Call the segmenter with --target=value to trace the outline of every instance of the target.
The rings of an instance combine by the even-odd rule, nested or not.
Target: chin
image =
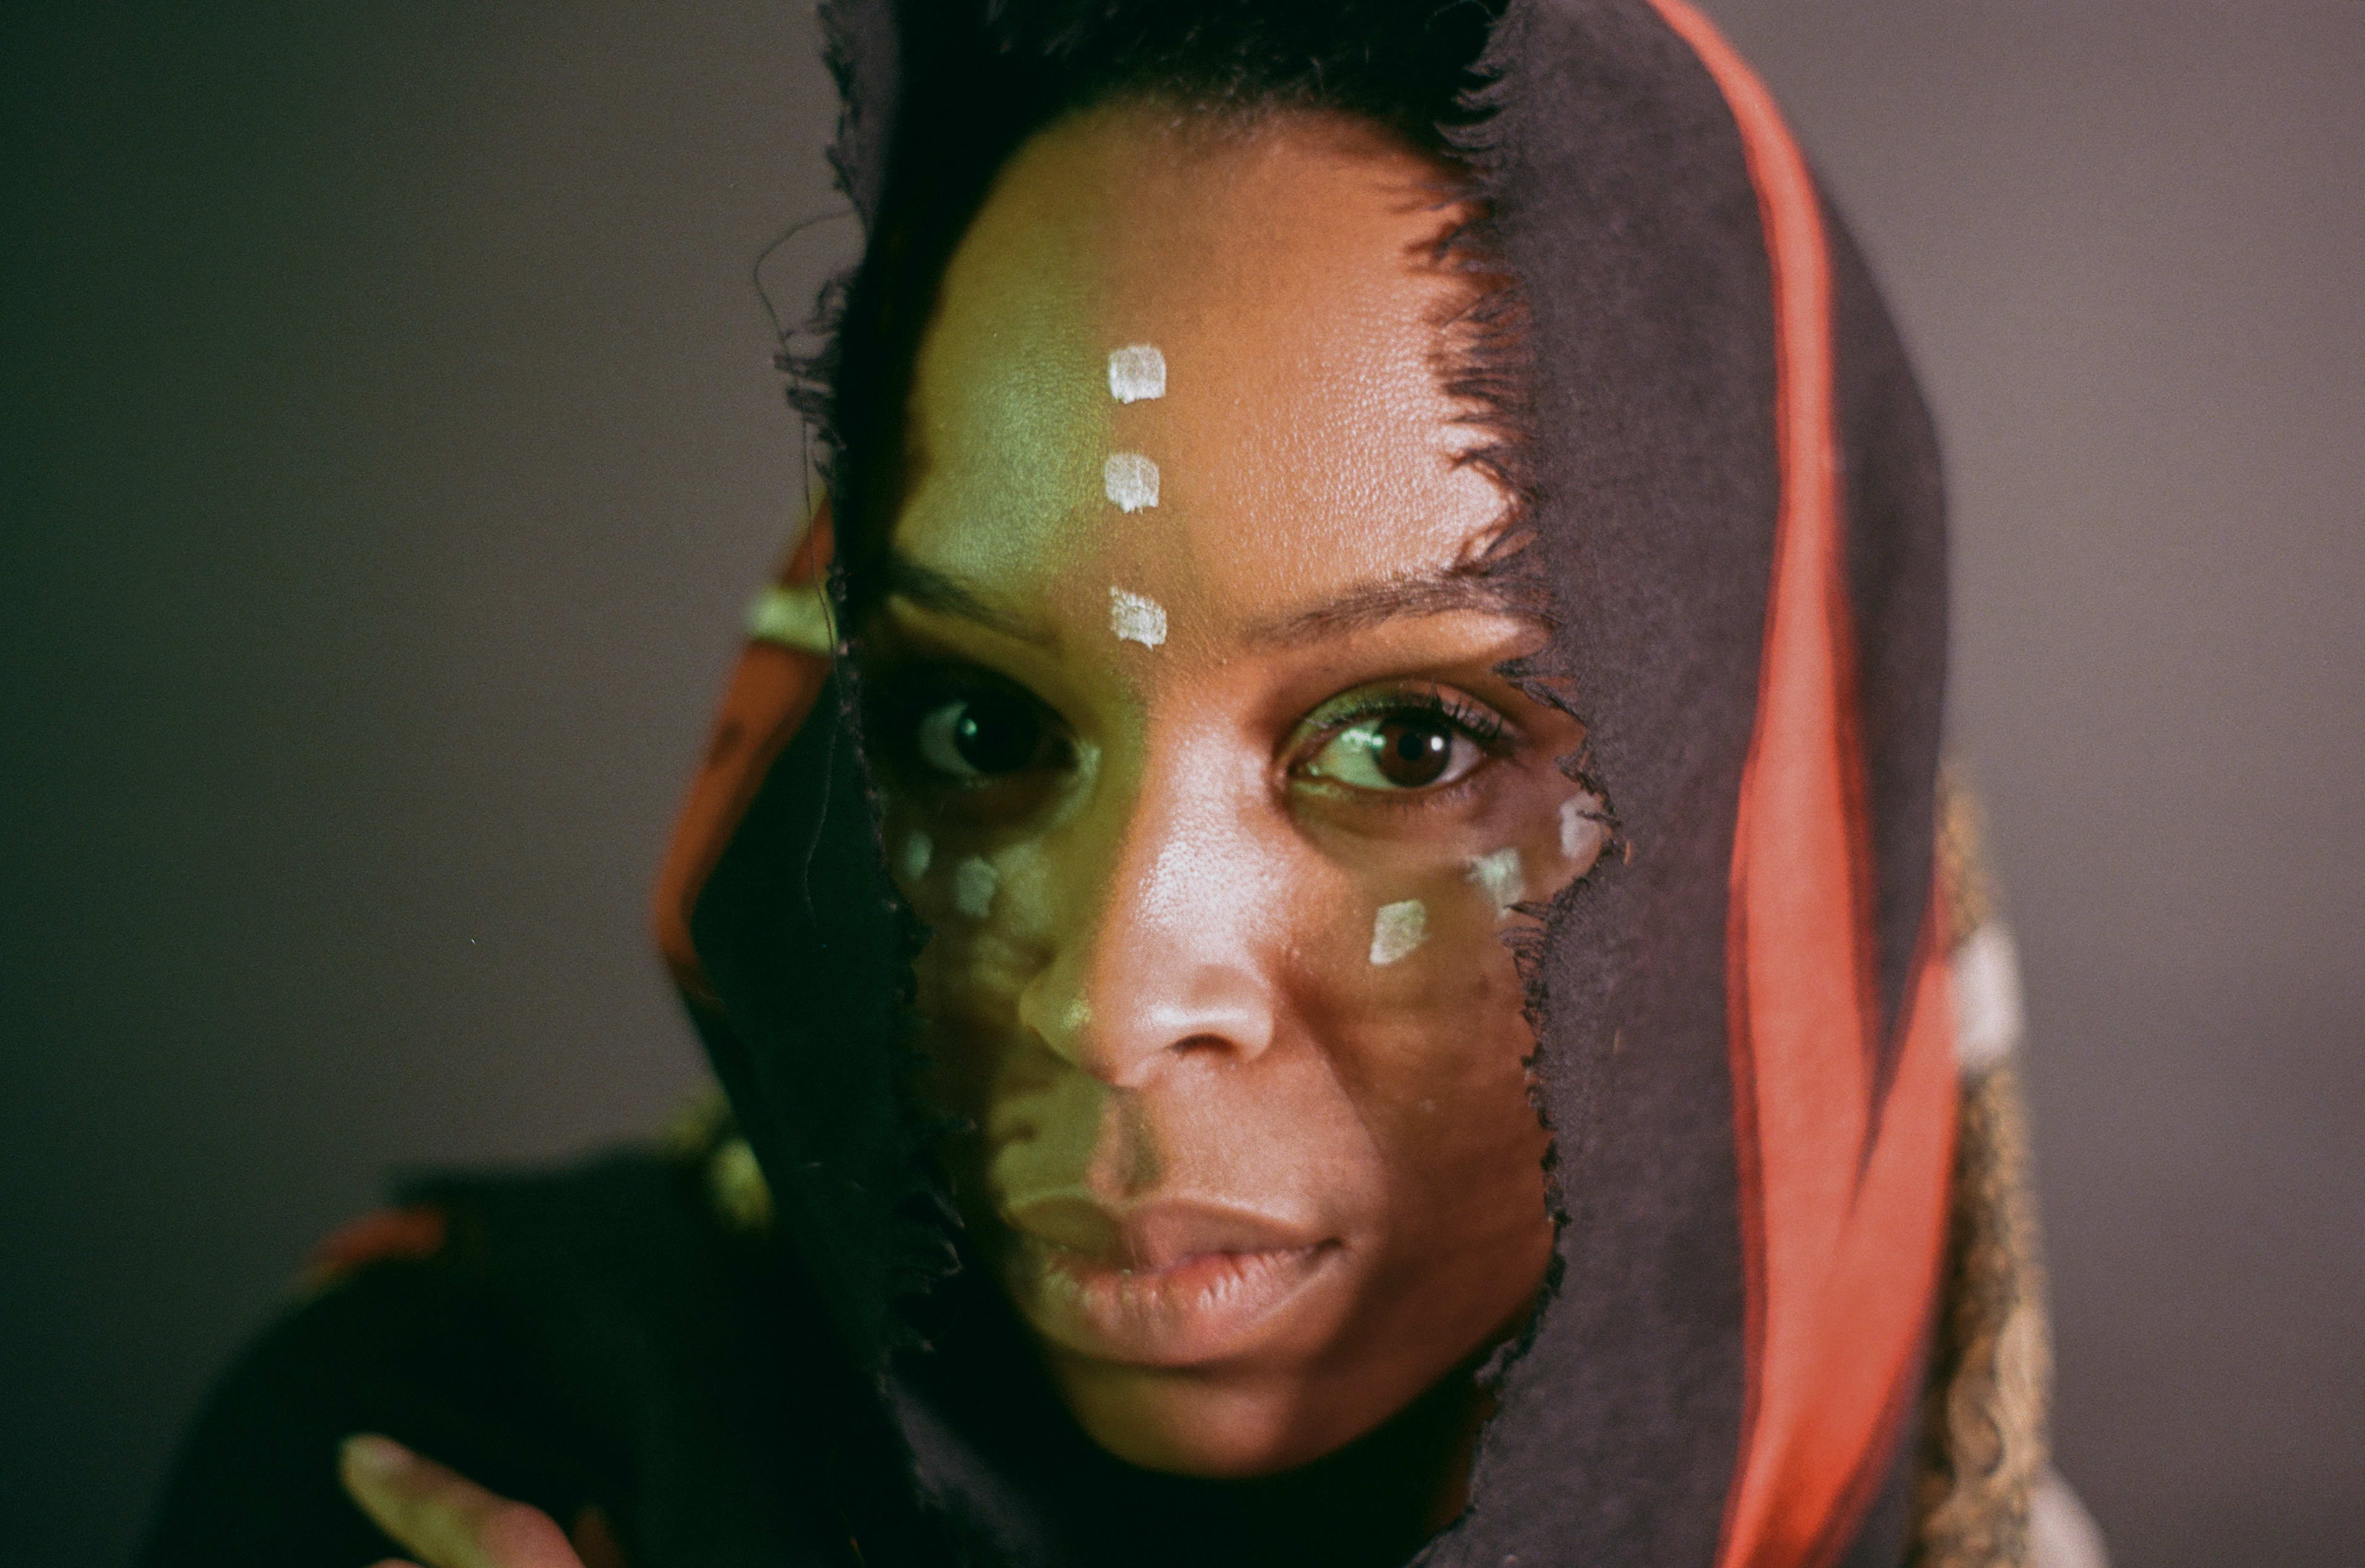
[[[1390,1409],[1345,1410],[1320,1397],[1306,1380],[1281,1373],[1237,1374],[1139,1367],[1099,1362],[1054,1350],[1050,1366],[1063,1401],[1091,1439],[1117,1458],[1144,1469],[1206,1479],[1243,1479],[1290,1471],[1339,1449],[1386,1419]]]

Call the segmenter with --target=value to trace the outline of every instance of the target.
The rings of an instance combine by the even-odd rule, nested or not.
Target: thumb
[[[423,1568],[585,1568],[555,1520],[528,1505],[498,1496],[451,1470],[376,1434],[361,1434],[347,1439],[340,1451],[340,1477],[348,1493],[379,1527],[416,1556]]]

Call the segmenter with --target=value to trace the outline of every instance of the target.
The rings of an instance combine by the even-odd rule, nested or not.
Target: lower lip
[[[1010,1266],[1019,1303],[1027,1318],[1056,1345],[1094,1359],[1146,1366],[1177,1367],[1205,1363],[1247,1350],[1276,1330],[1284,1309],[1325,1274],[1339,1249],[1332,1242],[1289,1249],[1198,1253],[1156,1270],[1124,1270],[1095,1261],[1081,1253],[1021,1236]]]

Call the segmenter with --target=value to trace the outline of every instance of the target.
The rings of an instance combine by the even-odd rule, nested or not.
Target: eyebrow
[[[1294,645],[1366,629],[1396,619],[1473,612],[1538,619],[1535,610],[1510,592],[1496,572],[1472,563],[1437,572],[1380,581],[1352,588],[1325,602],[1250,627],[1247,640],[1270,646]]]
[[[1320,603],[1248,627],[1245,640],[1261,646],[1293,646],[1359,631],[1398,619],[1474,612],[1543,620],[1533,606],[1523,604],[1496,574],[1474,564],[1362,585]],[[969,621],[1024,643],[1048,647],[1058,641],[1049,627],[995,603],[961,580],[891,553],[886,571],[889,592],[930,611]]]
[[[931,611],[969,621],[1019,641],[1047,648],[1057,641],[1049,629],[1037,622],[994,603],[958,578],[925,566],[898,554],[890,554],[886,564],[887,591]]]

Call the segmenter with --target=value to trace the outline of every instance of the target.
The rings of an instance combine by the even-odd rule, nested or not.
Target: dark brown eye
[[[1418,790],[1453,781],[1468,774],[1485,756],[1483,748],[1451,718],[1420,710],[1399,709],[1353,722],[1336,733],[1306,766],[1307,774],[1359,789],[1385,791]]]
[[[1442,777],[1452,757],[1453,731],[1442,724],[1427,720],[1395,720],[1378,727],[1373,736],[1373,762],[1380,775],[1397,788],[1412,789],[1429,786]]]
[[[940,704],[922,715],[912,744],[923,762],[948,778],[990,778],[1044,766],[1052,738],[1034,703],[1003,692],[981,691]]]

